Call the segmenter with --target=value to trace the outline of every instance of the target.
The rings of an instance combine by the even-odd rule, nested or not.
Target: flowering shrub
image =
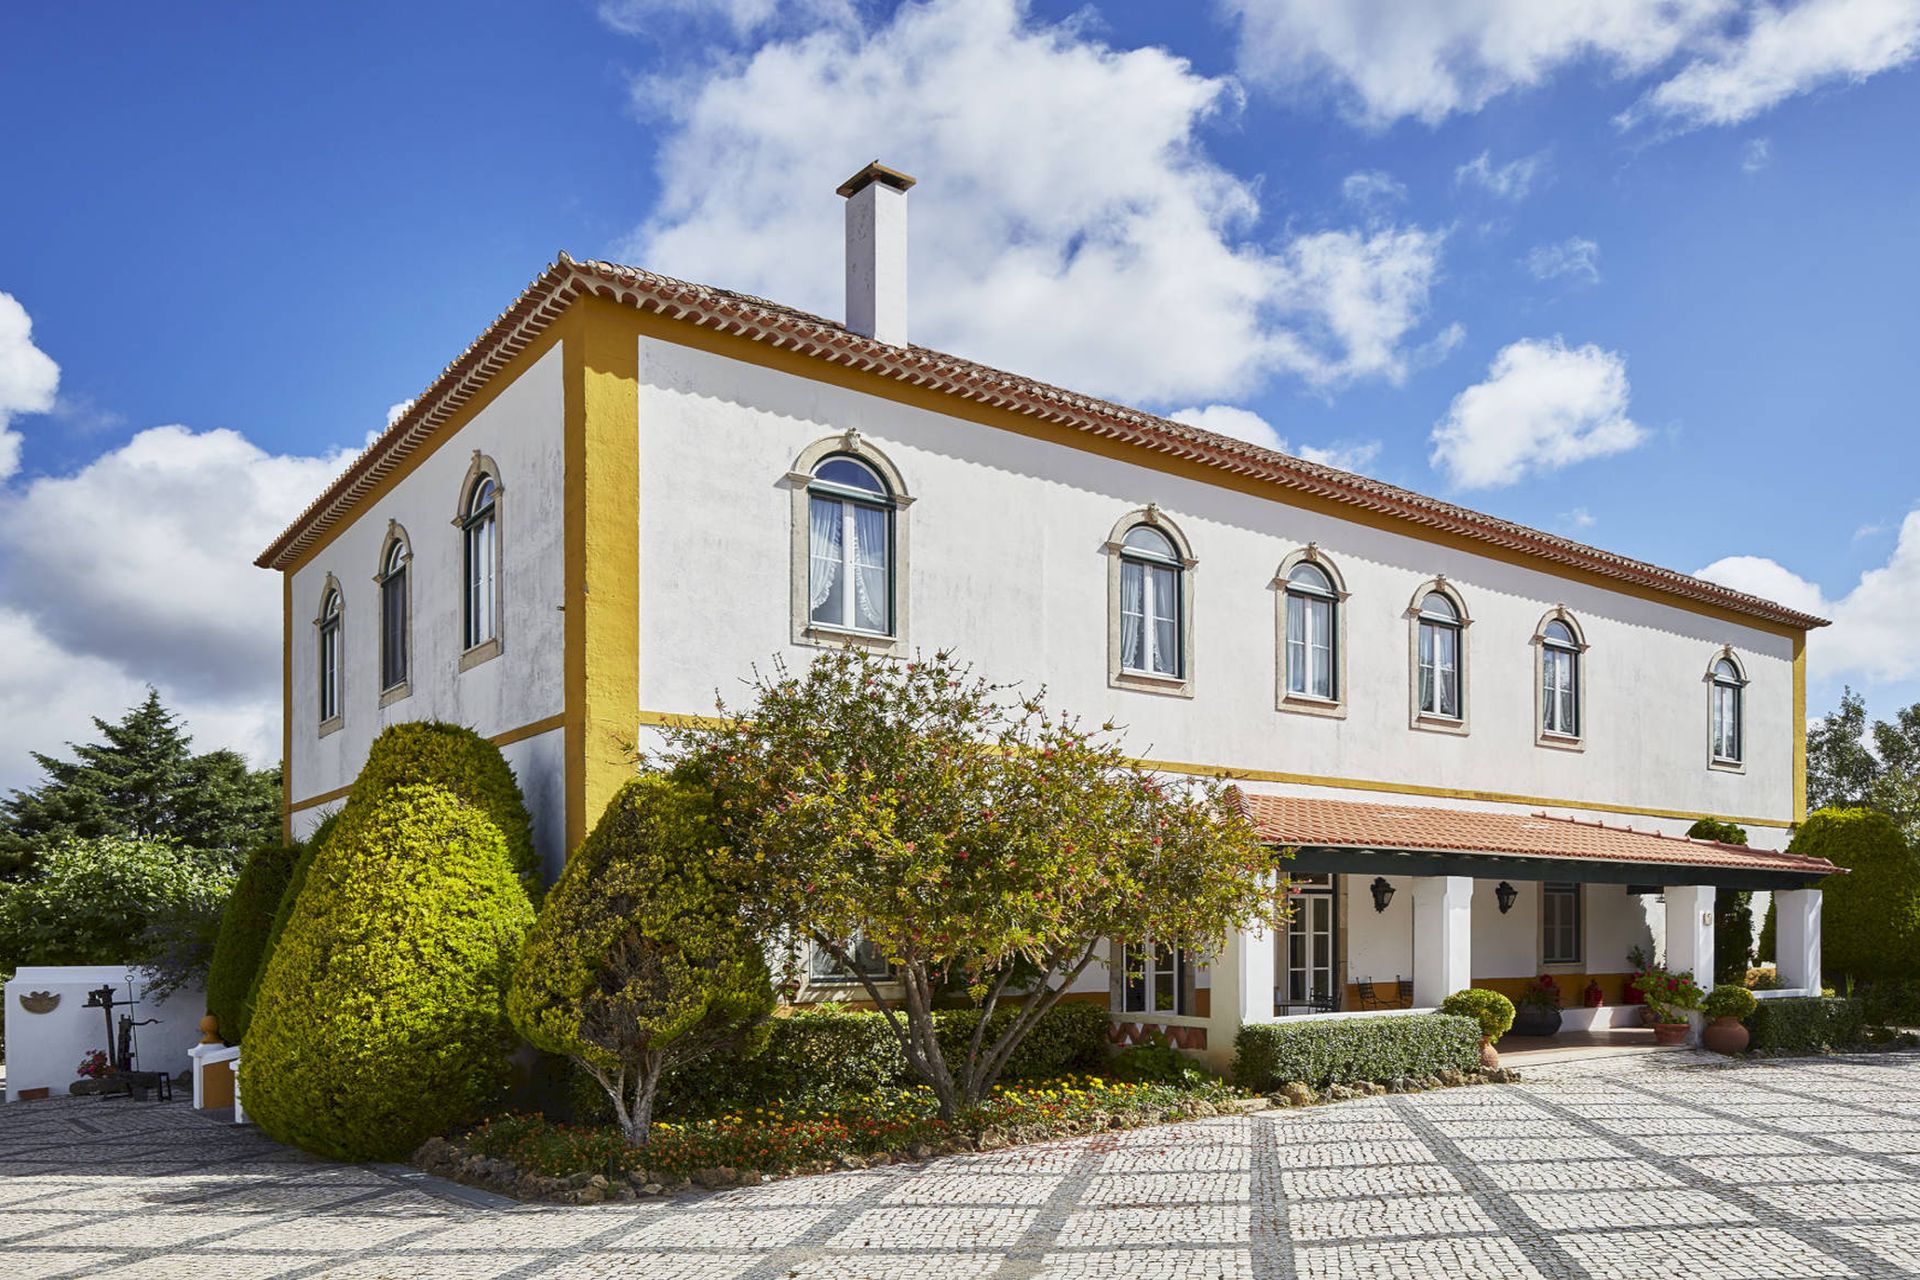
[[[1686,1011],[1699,1009],[1704,995],[1689,971],[1670,973],[1660,966],[1652,965],[1632,981],[1643,996],[1653,1020],[1658,1023],[1684,1022]]]
[[[926,1087],[880,1090],[831,1110],[769,1105],[687,1122],[656,1122],[646,1146],[628,1146],[617,1127],[561,1125],[536,1115],[510,1115],[485,1122],[466,1135],[465,1146],[474,1153],[508,1161],[524,1172],[560,1178],[583,1171],[617,1176],[645,1168],[657,1177],[682,1177],[701,1169],[725,1167],[776,1173],[827,1163],[842,1155],[905,1151],[917,1145],[937,1148],[961,1145],[964,1139],[993,1130],[1035,1138],[1105,1126],[1115,1114],[1139,1123],[1172,1114],[1198,1114],[1235,1095],[1216,1082],[1193,1088],[1113,1082],[1097,1077],[1069,1077],[1035,1087],[996,1087],[982,1103],[951,1123],[940,1119],[937,1097]]]
[[[1555,979],[1551,975],[1543,974],[1531,980],[1522,995],[1518,1003],[1525,1005],[1547,1007],[1558,1009],[1562,1007],[1562,994]]]
[[[108,1075],[112,1069],[108,1055],[104,1050],[96,1049],[85,1055],[76,1070],[79,1076],[88,1078],[97,1079]]]

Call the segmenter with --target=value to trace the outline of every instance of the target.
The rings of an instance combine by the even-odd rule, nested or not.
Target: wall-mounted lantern
[[[1383,877],[1377,877],[1372,883],[1370,889],[1376,912],[1384,912],[1396,892],[1394,886]]]
[[[1517,890],[1509,882],[1503,881],[1496,887],[1495,894],[1499,910],[1503,914],[1509,913],[1517,897]]]

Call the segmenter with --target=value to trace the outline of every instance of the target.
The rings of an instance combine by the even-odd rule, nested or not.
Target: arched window
[[[809,618],[814,625],[880,636],[893,634],[893,620],[892,495],[878,474],[865,463],[845,454],[827,457],[814,468],[809,484],[808,567]]]
[[[1170,537],[1152,526],[1142,523],[1126,531],[1120,547],[1120,666],[1123,673],[1179,678],[1185,671],[1182,649],[1183,563]]]
[[[323,728],[341,715],[342,622],[342,597],[337,587],[329,586],[324,593],[318,620],[317,686],[318,702],[318,720]]]
[[[492,474],[483,472],[471,483],[463,509],[464,577],[463,648],[472,650],[496,639],[498,634],[498,482]]]
[[[1581,648],[1573,630],[1564,620],[1556,618],[1548,622],[1540,633],[1541,715],[1541,731],[1547,735],[1563,738],[1578,738],[1581,732],[1580,723],[1579,689]]]
[[[407,685],[410,669],[409,639],[410,633],[409,563],[410,556],[405,538],[396,526],[391,533],[378,578],[381,600],[381,687],[384,694]]]
[[[1416,645],[1417,675],[1416,707],[1419,715],[1446,720],[1463,720],[1464,692],[1462,639],[1463,623],[1461,610],[1453,598],[1438,589],[1427,591],[1419,600],[1416,613],[1417,629]]]
[[[1301,560],[1288,572],[1286,582],[1285,664],[1287,694],[1334,701],[1339,697],[1337,656],[1339,595],[1326,569],[1311,560]]]
[[[1714,763],[1736,765],[1743,760],[1743,699],[1746,680],[1736,660],[1728,654],[1716,660],[1711,670],[1711,752]]]

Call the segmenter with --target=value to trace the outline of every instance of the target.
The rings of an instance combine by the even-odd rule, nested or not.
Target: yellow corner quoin
[[[1796,825],[1807,817],[1807,750],[1806,633],[1795,634],[1793,645],[1792,678],[1793,757],[1791,767],[1793,791],[1792,811]]]
[[[565,399],[565,564],[566,848],[578,847],[592,821],[632,771],[629,754],[638,703],[639,550],[638,545],[638,336],[633,309],[590,296],[576,302],[562,319]]]
[[[292,568],[282,573],[283,621],[283,662],[282,666],[283,714],[281,781],[281,835],[284,843],[292,843],[292,759],[291,755],[293,714],[292,674],[291,661],[293,616],[292,599]]]

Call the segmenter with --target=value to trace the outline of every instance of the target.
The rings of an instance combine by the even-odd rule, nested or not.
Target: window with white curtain
[[[1560,882],[1545,882],[1541,884],[1542,963],[1548,965],[1579,964],[1582,960],[1582,910],[1581,887],[1578,883]]]
[[[1302,561],[1289,572],[1287,584],[1286,663],[1288,693],[1332,701],[1338,697],[1335,662],[1337,595],[1326,571],[1310,561]]]
[[[1742,761],[1743,741],[1743,693],[1745,681],[1736,663],[1724,657],[1715,664],[1712,674],[1712,755],[1717,762],[1736,763]]]
[[[1124,536],[1120,553],[1120,639],[1121,669],[1128,673],[1178,677],[1184,673],[1181,646],[1182,575],[1185,569],[1170,538],[1148,525],[1137,525]]]
[[[1542,729],[1546,734],[1570,738],[1579,737],[1578,685],[1580,660],[1580,649],[1571,628],[1564,622],[1557,620],[1548,623],[1541,634],[1541,691]]]
[[[893,606],[892,537],[893,505],[886,486],[871,468],[849,456],[834,456],[816,466],[809,489],[809,601],[811,622],[824,626],[879,635],[892,635]]]
[[[1142,944],[1124,944],[1120,946],[1120,1011],[1128,1013],[1155,1013],[1185,1016],[1193,1013],[1195,985],[1192,962],[1185,948],[1149,942]]]
[[[342,605],[340,592],[330,588],[323,599],[318,627],[318,719],[323,724],[340,715],[340,681],[342,650],[342,634],[341,627]]]
[[[396,537],[390,544],[382,569],[380,582],[381,596],[381,668],[383,693],[407,682],[409,666],[408,641],[408,558],[405,543]]]
[[[1458,720],[1462,716],[1461,664],[1461,623],[1458,609],[1446,595],[1436,591],[1427,594],[1422,600],[1418,615],[1418,705],[1421,714]]]
[[[497,637],[497,561],[498,557],[497,482],[493,476],[483,473],[474,483],[469,495],[463,520],[464,540],[465,598],[463,640],[465,649],[472,649]]]

